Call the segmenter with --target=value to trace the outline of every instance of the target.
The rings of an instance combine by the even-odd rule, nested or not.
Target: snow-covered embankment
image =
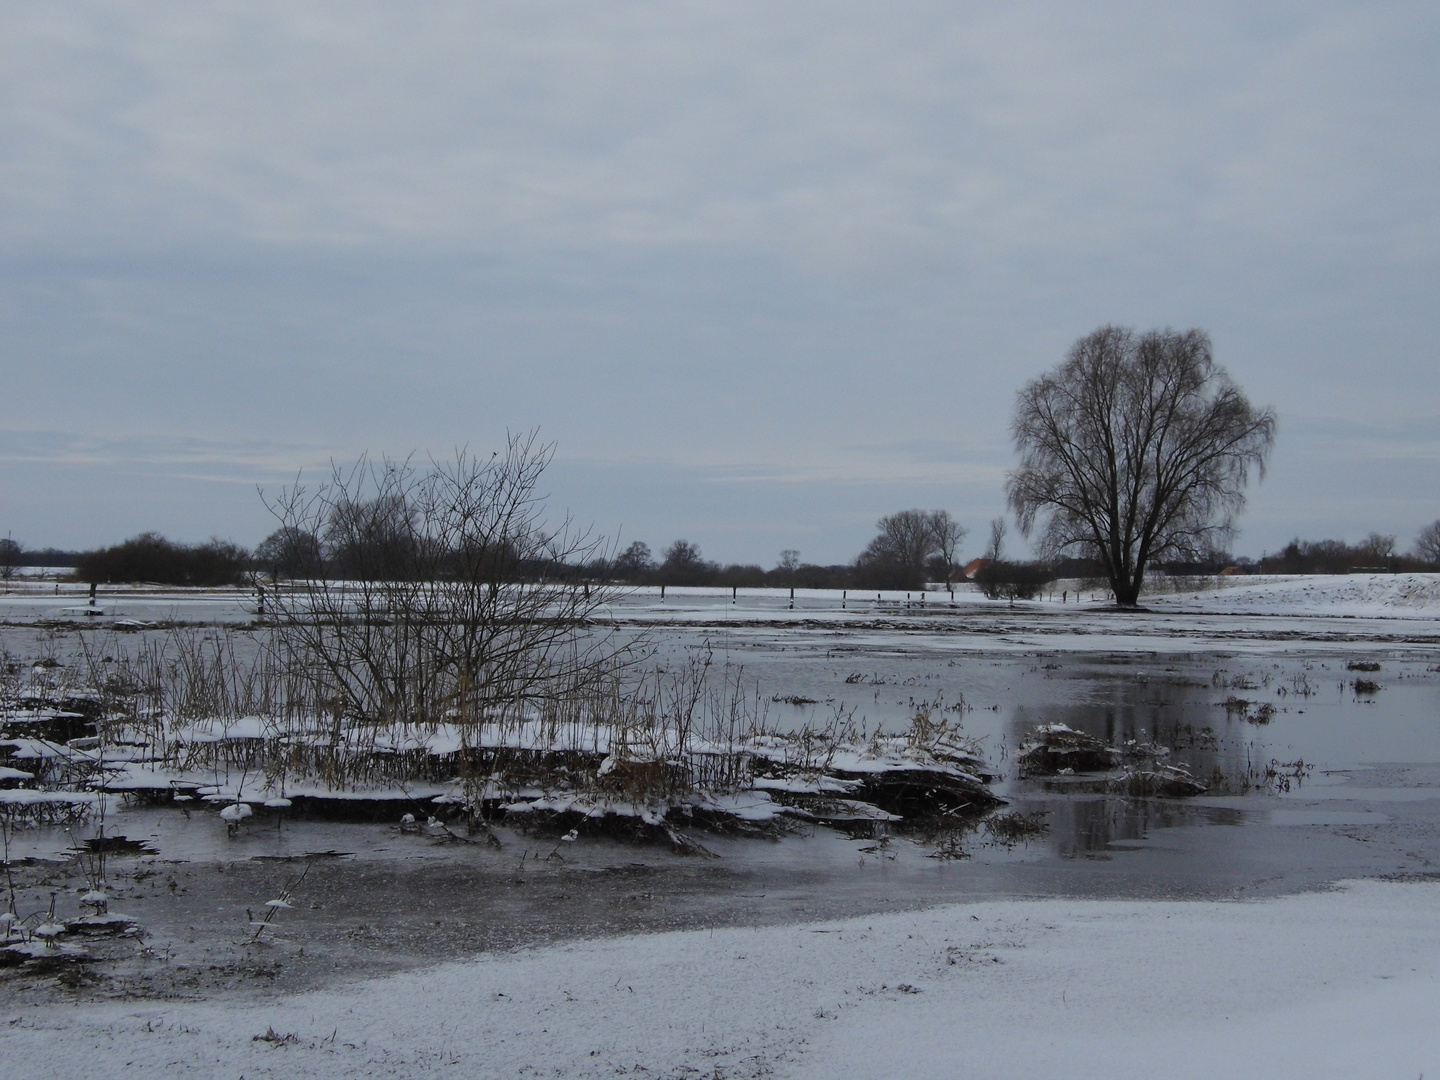
[[[1249,903],[1046,901],[995,902],[813,925],[675,933],[604,940],[457,963],[263,1004],[130,1002],[62,1009],[11,1007],[0,1018],[0,1076],[33,1078],[119,1076],[371,1077],[662,1076],[920,1078],[959,1076],[1066,1078],[1405,1078],[1440,1073],[1440,885],[1365,882],[1331,892]]]

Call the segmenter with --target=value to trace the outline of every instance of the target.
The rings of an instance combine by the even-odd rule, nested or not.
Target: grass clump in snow
[[[1022,744],[1016,758],[1019,775],[1025,777],[1069,775],[1078,772],[1102,771],[1118,765],[1122,758],[1121,752],[1093,735],[1073,729],[1061,722],[1037,726]]]
[[[558,836],[572,829],[669,842],[681,850],[702,851],[681,827],[770,835],[806,820],[874,833],[901,819],[984,813],[998,804],[982,752],[940,702],[920,703],[909,726],[899,731],[869,730],[840,708],[829,721],[786,732],[771,726],[759,687],[747,689],[742,668],[716,665],[707,646],[665,670],[617,658],[603,671],[566,664],[522,693],[475,713],[456,707],[438,716],[364,712],[325,671],[302,665],[293,651],[276,644],[275,631],[261,626],[244,638],[182,628],[141,640],[133,654],[113,637],[85,642],[97,704],[90,735],[37,752],[36,787],[23,795],[27,805],[51,798],[37,788],[70,788],[68,799],[114,795],[218,813],[232,836],[283,815],[397,821],[404,813],[436,824],[452,840],[482,832],[494,844],[497,820]]]
[[[1012,811],[993,814],[984,819],[983,828],[992,842],[1005,847],[1014,847],[1045,835],[1049,829],[1047,819],[1049,812],[1041,810],[1029,812]]]

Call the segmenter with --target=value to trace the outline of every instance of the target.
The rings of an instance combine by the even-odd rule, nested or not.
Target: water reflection
[[[768,694],[791,694],[815,700],[808,708],[777,707],[771,719],[794,726],[823,721],[837,709],[849,709],[870,728],[904,729],[919,704],[941,701],[945,719],[962,723],[965,734],[979,741],[991,766],[1002,775],[997,789],[1018,810],[1047,810],[1050,833],[1029,848],[1066,857],[1096,856],[1117,844],[1138,843],[1156,828],[1188,828],[1266,820],[1273,795],[1303,793],[1307,780],[1369,762],[1440,762],[1440,671],[1429,651],[1408,655],[1372,647],[1364,655],[1381,664],[1378,694],[1357,698],[1347,666],[1362,650],[1221,654],[1085,654],[1054,652],[1023,655],[956,655],[932,650],[906,654],[891,643],[848,651],[841,661],[821,655],[795,656],[793,642],[776,640],[773,652],[757,647],[745,657],[747,671]],[[1245,798],[1244,810],[1170,799],[1139,799],[1084,791],[1083,783],[1062,787],[1042,779],[1018,780],[1012,757],[1037,725],[1058,722],[1097,737],[1109,745],[1152,742],[1170,749],[1169,762],[1183,765],[1216,796]]]
[[[1171,751],[1164,761],[1187,768],[1192,775],[1220,791],[1241,793],[1255,785],[1246,779],[1268,758],[1262,741],[1240,721],[1203,698],[1156,701],[1154,687],[1121,684],[1114,687],[1115,699],[1111,703],[1015,707],[1009,718],[1006,743],[1019,747],[1039,725],[1061,723],[1102,740],[1109,746],[1121,748],[1130,743],[1158,745]],[[1018,794],[1042,789],[1044,781],[1012,779],[1010,790]]]
[[[903,730],[927,704],[978,742],[1013,810],[1047,810],[1050,830],[1032,849],[1076,858],[1143,841],[1156,829],[1200,827],[1268,819],[1271,806],[1262,783],[1269,762],[1307,763],[1314,780],[1295,777],[1290,795],[1307,791],[1325,772],[1375,763],[1440,763],[1440,665],[1433,647],[1275,640],[1264,651],[1191,653],[1087,652],[1040,649],[1024,652],[971,652],[939,635],[919,637],[901,632],[755,628],[720,634],[713,629],[659,630],[652,642],[656,663],[679,663],[698,649],[713,649],[717,671],[740,669],[773,724],[787,729],[824,725],[840,711],[869,729]],[[1245,796],[1244,811],[1179,800],[1106,796],[1016,778],[1012,755],[1036,726],[1059,722],[1115,745],[1148,741],[1170,748],[1169,761],[1184,765],[1217,796]],[[59,649],[65,663],[78,654],[78,638],[52,642],[41,627],[12,628],[10,651],[28,657]],[[138,631],[128,639],[131,651],[160,638],[161,631]],[[1356,694],[1357,670],[1378,686],[1374,693]],[[251,638],[237,634],[234,645],[244,657],[257,646]],[[1247,702],[1244,711],[1226,707],[1227,701]]]
[[[1062,672],[1061,678],[1083,687],[1082,701],[1014,706],[1009,715],[1005,733],[1007,745],[1019,747],[1039,725],[1061,723],[1122,749],[1128,744],[1152,744],[1170,751],[1161,761],[1183,767],[1217,793],[1244,793],[1263,781],[1263,763],[1270,759],[1255,729],[1215,703],[1215,689],[1195,672],[1178,669],[1155,671],[1133,658],[1100,657]],[[1176,800],[1072,793],[1086,789],[1103,790],[1104,780],[1019,778],[1010,773],[1004,791],[1012,801],[1046,809],[1050,826],[1046,848],[1061,858],[1094,857],[1120,844],[1144,841],[1153,829],[1240,823],[1243,813]]]

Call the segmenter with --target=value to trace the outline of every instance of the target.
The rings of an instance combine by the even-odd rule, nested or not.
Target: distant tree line
[[[1397,536],[1373,532],[1360,542],[1352,545],[1340,540],[1303,541],[1297,538],[1276,553],[1264,556],[1254,565],[1258,572],[1273,574],[1338,574],[1362,571],[1392,572],[1440,569],[1440,521],[1435,521],[1422,530],[1412,551],[1405,554],[1397,550]]]
[[[41,549],[28,549],[9,537],[0,539],[0,567],[74,567],[83,553],[49,547]]]
[[[785,549],[772,569],[749,563],[722,564],[705,558],[696,542],[676,539],[656,557],[646,543],[636,540],[616,554],[561,562],[497,537],[484,551],[440,550],[418,541],[408,517],[415,510],[379,497],[333,506],[315,529],[283,524],[252,551],[220,538],[188,545],[149,531],[110,547],[78,552],[53,548],[29,549],[10,538],[0,538],[0,576],[9,581],[22,567],[69,567],[78,580],[105,584],[135,582],[205,587],[243,584],[254,577],[377,580],[442,579],[474,570],[478,557],[492,579],[520,581],[566,579],[643,585],[872,590],[920,590],[926,583],[972,581],[991,597],[1022,598],[1036,595],[1047,583],[1062,579],[1102,582],[1109,576],[1102,560],[1082,556],[1018,562],[1004,557],[1004,520],[992,521],[989,545],[966,579],[958,551],[967,531],[945,511],[905,510],[880,518],[876,535],[852,563],[825,565],[803,562],[797,549]],[[1157,563],[1157,569],[1172,576],[1202,576],[1229,572],[1277,574],[1341,574],[1362,571],[1440,571],[1440,523],[1438,519],[1423,528],[1410,552],[1399,552],[1395,535],[1372,533],[1354,545],[1341,540],[1293,540],[1279,551],[1256,560],[1219,551],[1188,559],[1174,558]]]
[[[147,532],[113,546],[82,553],[74,563],[74,574],[78,579],[93,583],[117,583],[140,582],[185,586],[215,586],[240,584],[252,565],[249,550],[219,538],[195,545],[174,542],[154,532]]]
[[[776,566],[768,570],[758,564],[722,564],[704,558],[698,544],[681,539],[671,543],[656,559],[647,543],[635,540],[609,562],[594,562],[584,569],[588,576],[637,585],[701,586],[733,588],[840,588],[857,587],[853,565],[820,565],[801,562],[798,550],[786,549]]]
[[[589,569],[628,583],[654,585],[831,589],[922,589],[926,582],[955,580],[959,577],[958,546],[967,531],[944,510],[916,510],[900,511],[878,519],[876,535],[853,563],[824,565],[802,562],[798,549],[783,550],[775,567],[768,570],[757,564],[721,564],[704,558],[698,545],[686,539],[675,540],[656,558],[644,541],[634,541],[607,566]]]

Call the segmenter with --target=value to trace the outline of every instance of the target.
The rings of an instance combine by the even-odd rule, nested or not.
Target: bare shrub
[[[594,624],[614,592],[581,579],[579,565],[606,556],[605,542],[563,520],[557,528],[546,525],[538,483],[554,451],[531,436],[511,436],[505,450],[486,460],[461,451],[451,460],[427,463],[362,460],[311,491],[297,484],[269,504],[284,531],[320,537],[324,572],[276,589],[274,645],[289,669],[312,681],[316,698],[328,698],[335,720],[370,726],[453,724],[468,732],[499,714],[518,715],[546,700],[558,701],[602,682],[626,651],[614,634]]]

